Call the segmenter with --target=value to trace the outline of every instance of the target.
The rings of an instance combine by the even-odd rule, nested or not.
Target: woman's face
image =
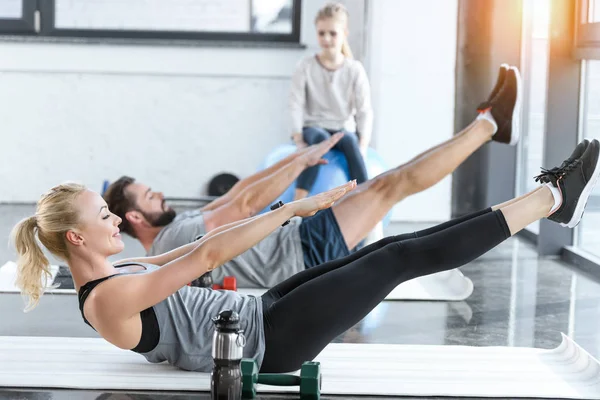
[[[97,193],[89,190],[86,190],[77,197],[75,204],[79,212],[79,222],[78,226],[67,234],[69,240],[73,243],[94,254],[100,254],[107,257],[121,252],[124,248],[124,244],[121,238],[120,231],[118,227],[122,220],[117,216],[109,211],[106,203],[102,197]]]

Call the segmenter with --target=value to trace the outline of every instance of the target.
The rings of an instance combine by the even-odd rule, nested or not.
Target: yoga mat
[[[462,397],[600,399],[600,367],[597,361],[566,336],[562,334],[562,343],[554,349],[418,345],[349,344],[330,344],[315,359],[321,362],[323,376],[322,391],[324,395],[446,396]],[[94,338],[34,337],[0,337],[0,387],[93,389],[104,390],[210,391],[210,374],[183,371],[167,364],[150,364],[140,355],[113,346],[104,340]],[[295,392],[297,388],[258,385],[259,392]]]

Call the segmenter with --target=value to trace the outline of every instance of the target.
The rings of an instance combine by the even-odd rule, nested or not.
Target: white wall
[[[366,61],[372,85],[375,114],[375,147],[390,166],[398,165],[409,160],[417,154],[451,137],[453,133],[455,94],[455,73],[457,26],[457,0],[376,0],[369,3],[370,10],[367,53]],[[438,221],[448,219],[451,211],[451,176],[424,192],[406,199],[394,208],[394,219],[413,221]]]
[[[129,174],[171,196],[193,197],[204,193],[206,183],[216,173],[226,171],[245,177],[255,170],[273,146],[288,141],[287,98],[290,77],[296,63],[302,56],[317,50],[313,19],[323,0],[303,0],[301,40],[307,49],[228,48],[0,42],[0,202],[35,202],[43,191],[64,180],[78,180],[99,191],[104,180]],[[375,116],[374,146],[391,166],[401,163],[430,146],[451,136],[454,101],[454,74],[456,35],[456,0],[345,0],[351,15],[351,44],[358,59],[366,55],[365,65],[372,81]],[[425,193],[405,201],[395,209],[395,217],[407,220],[445,220],[450,212],[450,184],[447,180]],[[370,24],[364,29],[364,1],[369,1]]]
[[[290,76],[298,60],[306,53],[315,51],[316,41],[312,20],[322,0],[305,0],[303,4],[302,42],[307,45],[306,49],[230,48],[75,44],[16,42],[0,42],[0,144],[0,202],[34,202],[49,187],[65,180],[80,181],[99,191],[104,179],[113,179],[128,173],[171,196],[191,197],[202,194],[209,179],[218,172],[227,171],[243,176],[255,171],[271,148],[289,140],[286,103]]]

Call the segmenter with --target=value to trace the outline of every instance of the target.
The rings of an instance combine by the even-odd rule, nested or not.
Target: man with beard
[[[497,83],[487,101],[478,108],[479,115],[471,124],[450,139],[424,152],[405,163],[361,184],[331,207],[308,218],[295,218],[242,254],[212,272],[214,281],[219,282],[226,276],[235,275],[239,287],[270,287],[303,270],[350,254],[395,204],[408,196],[422,191],[437,183],[451,173],[476,150],[491,140],[512,145],[518,142],[520,118],[520,78],[517,68],[502,65]],[[217,199],[217,205],[213,204],[203,209],[184,213],[178,216],[165,203],[163,194],[129,177],[123,177],[111,185],[104,196],[110,210],[122,219],[121,230],[139,240],[149,255],[162,254],[194,241],[211,230],[217,233],[246,222],[283,192],[307,165],[306,154],[316,154],[314,150],[280,164],[272,175],[232,194],[228,201]],[[230,215],[227,210],[244,204],[244,217],[239,210]],[[298,168],[292,168],[297,163],[302,165]],[[311,162],[317,163],[316,155]],[[262,181],[260,188],[254,187]]]
[[[198,210],[186,212],[178,216],[174,210],[166,205],[163,193],[152,191],[149,187],[136,182],[132,177],[123,176],[109,186],[103,196],[112,210],[123,219],[120,229],[141,242],[148,252],[158,236],[162,236],[170,229],[174,229],[178,221],[199,217],[204,228],[193,237],[194,240],[205,233],[221,226],[253,216],[266,207],[276,198],[284,192],[304,169],[328,162],[321,158],[342,139],[344,133],[337,133],[326,141],[300,149],[271,166],[237,182],[229,191]]]

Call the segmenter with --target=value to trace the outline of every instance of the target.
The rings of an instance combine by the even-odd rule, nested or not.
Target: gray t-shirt
[[[248,295],[242,295],[237,292],[184,286],[166,299],[153,306],[160,330],[160,336],[158,344],[154,349],[146,353],[141,353],[149,362],[158,363],[166,361],[184,370],[203,372],[210,372],[213,366],[212,351],[212,340],[215,328],[214,323],[210,320],[224,310],[229,309],[236,311],[239,315],[242,329],[246,338],[246,344],[243,351],[243,357],[255,359],[260,369],[264,355],[265,345],[262,302],[260,298]],[[149,273],[159,267],[148,264],[143,264],[147,270],[141,273]]]
[[[232,276],[236,278],[238,287],[247,288],[270,288],[301,271],[305,269],[304,259],[299,230],[302,219],[295,217],[286,227],[280,227],[256,245],[237,257],[212,271],[212,277],[215,282],[221,282],[225,276]],[[195,241],[198,237],[207,234],[201,210],[185,211],[178,215],[173,222],[166,226],[160,231],[147,255],[151,256],[161,254]]]

